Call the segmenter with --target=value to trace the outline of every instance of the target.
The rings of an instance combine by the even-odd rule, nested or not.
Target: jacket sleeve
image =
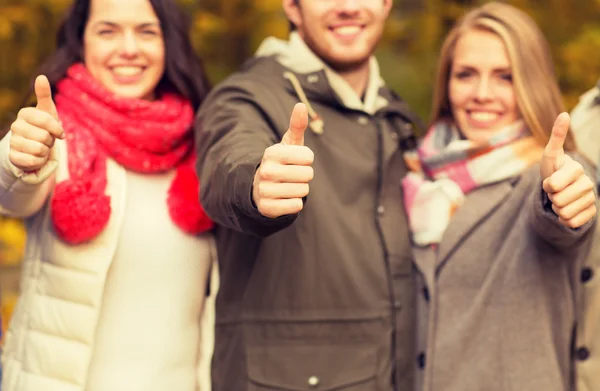
[[[591,238],[591,234],[596,224],[596,218],[594,218],[579,228],[573,229],[563,225],[559,222],[558,217],[552,209],[552,204],[542,187],[541,180],[538,174],[534,190],[529,199],[529,203],[530,223],[535,233],[542,239],[559,249],[565,249],[577,245],[587,238]],[[595,176],[594,169],[579,156],[574,156],[584,167],[588,176],[594,181]]]
[[[54,177],[58,164],[58,154],[59,146],[57,145],[52,149],[50,158],[46,165],[35,173],[26,173],[14,166],[9,159],[9,150],[11,133],[9,132],[0,142],[0,214],[12,217],[21,218],[26,218],[35,214],[42,208],[53,188],[54,184]]]
[[[282,216],[274,219],[263,216],[252,202],[252,187],[255,172],[260,163],[266,148],[280,141],[278,135],[286,129],[277,129],[280,125],[274,124],[266,111],[270,108],[281,107],[281,102],[266,93],[266,87],[262,85],[261,101],[258,102],[247,85],[230,83],[219,87],[209,95],[197,117],[195,128],[197,159],[197,172],[200,179],[200,201],[208,216],[221,226],[243,233],[262,237],[267,236],[291,225],[298,215]]]

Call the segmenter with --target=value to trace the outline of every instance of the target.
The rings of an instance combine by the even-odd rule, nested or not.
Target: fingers
[[[303,198],[309,194],[309,182],[314,178],[314,170],[312,166],[314,159],[314,153],[306,146],[294,144],[286,144],[282,143],[266,148],[262,161],[255,174],[252,192],[253,201],[261,214],[268,217],[273,218],[300,212],[303,207]]]
[[[303,209],[303,202],[301,198],[281,199],[272,199],[267,198],[261,199],[257,202],[257,207],[261,213],[263,215],[270,218],[275,218],[286,215],[290,215],[298,213]]]
[[[567,155],[564,155],[564,165],[543,182],[543,188],[546,192],[552,203],[552,209],[558,215],[560,223],[571,228],[576,228],[582,226],[595,216],[596,212],[596,196],[594,192],[594,183],[586,174],[581,164],[575,161]]]
[[[562,208],[572,203],[588,194],[594,194],[593,189],[594,185],[591,179],[587,175],[583,175],[559,192],[549,193],[548,195],[553,204],[560,208]]]
[[[10,143],[10,148],[13,150],[32,155],[38,157],[48,157],[50,153],[50,147],[40,142],[27,139],[17,135],[18,136],[11,136]]]
[[[314,154],[310,148],[304,146],[288,145],[276,144],[266,149],[263,157],[263,161],[274,161],[280,164],[310,166],[314,161]]]
[[[55,138],[64,138],[64,132],[61,124],[49,114],[36,108],[28,107],[29,108],[24,108],[19,111],[17,121],[11,126],[11,130],[13,130],[14,126],[19,120],[44,130]]]
[[[55,142],[55,137],[49,132],[43,128],[39,126],[34,125],[22,119],[17,119],[11,126],[11,130],[14,137],[21,137],[32,141],[36,141],[41,143],[51,148]]]
[[[585,171],[580,163],[576,162],[566,154],[563,159],[563,166],[549,177],[543,181],[542,185],[544,190],[549,194],[557,193],[561,191],[581,177],[585,175]]]
[[[289,199],[298,198],[300,199],[307,196],[309,192],[309,183],[283,183],[263,182],[258,185],[258,193],[261,199]]]
[[[596,199],[595,195],[592,191],[588,191],[575,198],[571,201],[567,203],[561,204],[553,202],[552,208],[557,215],[561,218],[565,220],[569,220],[573,218],[586,209],[595,204]]]
[[[9,152],[9,158],[10,162],[18,168],[26,172],[34,171],[44,166],[48,160],[47,158],[35,156],[30,154],[11,149]]]
[[[597,211],[596,207],[594,202],[594,204],[579,213],[574,217],[568,220],[559,217],[559,222],[564,225],[573,229],[578,228],[584,225],[589,221],[593,219],[596,215]]]
[[[33,171],[43,166],[49,158],[51,149],[54,145],[56,137],[64,138],[64,133],[62,127],[58,121],[49,113],[38,108],[29,107],[20,110],[17,120],[11,125],[10,147],[9,158],[12,164],[23,171]]]
[[[290,118],[290,122],[289,127],[282,139],[281,144],[285,145],[289,145],[304,146],[304,133],[308,125],[308,114],[306,106],[302,103],[297,103],[294,107]]]
[[[273,164],[269,162],[265,162],[258,170],[259,179],[262,181],[266,181],[280,183],[308,183],[314,178],[314,169],[309,166],[288,166]]]
[[[36,78],[34,85],[34,88],[37,101],[37,105],[36,108],[49,114],[57,121],[59,120],[55,104],[52,97],[52,93],[50,84],[46,76],[41,75]]]

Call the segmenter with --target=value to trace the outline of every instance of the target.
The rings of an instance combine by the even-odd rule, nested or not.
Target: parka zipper
[[[397,316],[395,302],[395,295],[388,249],[386,244],[377,209],[380,204],[383,190],[384,164],[383,158],[384,156],[383,133],[380,116],[375,116],[377,133],[377,177],[376,204],[373,211],[377,230],[383,251],[389,295],[392,333],[391,348],[392,379],[390,379],[394,391],[399,391],[398,387],[399,377],[399,369],[397,363]]]

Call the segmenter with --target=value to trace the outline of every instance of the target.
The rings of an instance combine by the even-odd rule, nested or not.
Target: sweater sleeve
[[[269,218],[262,215],[252,201],[252,189],[255,172],[261,161],[265,149],[279,141],[279,133],[286,129],[279,130],[266,113],[266,107],[277,107],[281,102],[269,102],[270,96],[263,97],[259,103],[246,85],[229,83],[212,92],[197,117],[195,129],[197,152],[197,171],[201,182],[200,199],[205,211],[217,224],[242,233],[262,237],[267,236],[291,225],[298,215],[282,216],[278,218]]]
[[[26,173],[14,166],[9,159],[9,154],[11,131],[0,142],[0,213],[8,216],[20,218],[26,218],[35,214],[41,209],[52,190],[54,183],[55,172],[58,166],[58,161],[59,148],[58,141],[52,149],[50,158],[46,164],[41,169],[34,173]]]

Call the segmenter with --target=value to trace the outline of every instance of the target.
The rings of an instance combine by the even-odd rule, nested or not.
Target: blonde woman
[[[420,389],[430,391],[491,391],[524,390],[565,391],[573,388],[572,343],[576,317],[579,272],[582,260],[587,256],[596,213],[594,183],[577,160],[575,144],[569,130],[569,118],[563,109],[547,43],[531,18],[511,5],[489,3],[470,12],[451,30],[442,48],[434,99],[432,124],[417,151],[406,152],[405,158],[412,172],[403,179],[405,203],[409,216],[416,265],[420,273],[418,378]]]

